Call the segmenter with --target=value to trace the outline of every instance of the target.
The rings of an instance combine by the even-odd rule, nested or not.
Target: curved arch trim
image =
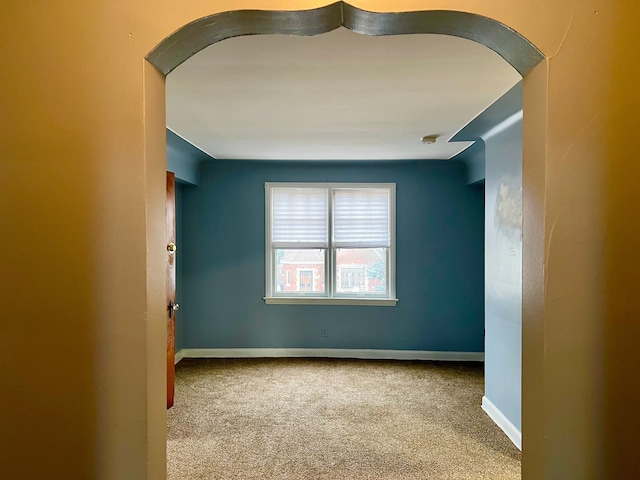
[[[472,40],[484,45],[499,54],[523,76],[543,59],[544,55],[531,42],[509,27],[495,20],[475,14],[444,10],[391,13],[378,13],[362,10],[341,1],[317,9],[294,11],[241,10],[220,13],[199,19],[181,28],[165,39],[147,55],[146,59],[161,72],[166,75],[197,52],[224,39],[245,35],[278,34],[308,36],[325,33],[343,26],[357,33],[376,36],[420,33],[450,35]]]

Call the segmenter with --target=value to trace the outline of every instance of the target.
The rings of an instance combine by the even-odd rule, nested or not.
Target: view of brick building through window
[[[356,294],[361,293],[386,295],[386,275],[385,271],[387,248],[370,248],[348,249],[335,249],[336,263],[336,277],[335,288],[337,294]],[[325,293],[326,283],[324,253],[324,249],[278,249],[276,253],[277,275],[277,292],[308,292]]]

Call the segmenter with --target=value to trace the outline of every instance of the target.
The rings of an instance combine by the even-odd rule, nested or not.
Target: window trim
[[[263,299],[266,304],[344,305],[396,306],[398,300],[396,296],[396,183],[351,183],[329,182],[265,182],[265,295]],[[341,294],[336,294],[336,278],[333,241],[333,189],[384,188],[389,189],[389,215],[390,243],[388,249],[387,296],[357,296]],[[318,295],[301,294],[290,292],[283,294],[276,294],[275,290],[276,282],[275,261],[271,241],[271,188],[320,188],[327,189],[328,201],[328,228],[329,242],[325,256],[325,293]]]

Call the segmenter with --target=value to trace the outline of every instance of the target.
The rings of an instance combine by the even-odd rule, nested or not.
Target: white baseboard
[[[180,349],[181,358],[278,358],[285,357],[334,358],[372,359],[415,360],[460,361],[484,361],[484,352],[419,351],[415,350],[388,350],[366,349],[333,349],[299,348],[225,348],[221,349]]]
[[[521,432],[486,396],[483,396],[482,401],[482,408],[498,427],[500,427],[519,450],[522,450],[522,436]]]
[[[175,354],[175,364],[176,364],[185,357],[183,348],[177,352]]]

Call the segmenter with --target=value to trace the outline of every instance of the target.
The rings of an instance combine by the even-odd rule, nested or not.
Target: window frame
[[[264,301],[268,304],[344,305],[360,305],[395,306],[398,301],[396,297],[396,183],[388,183],[292,182],[265,182],[265,294]],[[341,293],[335,293],[338,287],[337,282],[336,248],[333,244],[333,192],[337,189],[389,189],[389,231],[390,239],[389,248],[385,247],[387,256],[386,260],[387,268],[386,276],[387,288],[386,295],[377,295],[367,294],[357,295]],[[324,263],[325,289],[324,293],[315,294],[292,292],[277,292],[277,268],[274,249],[271,243],[271,225],[272,221],[271,202],[271,191],[275,188],[321,188],[327,190],[328,226],[327,224],[328,243],[324,257]]]

